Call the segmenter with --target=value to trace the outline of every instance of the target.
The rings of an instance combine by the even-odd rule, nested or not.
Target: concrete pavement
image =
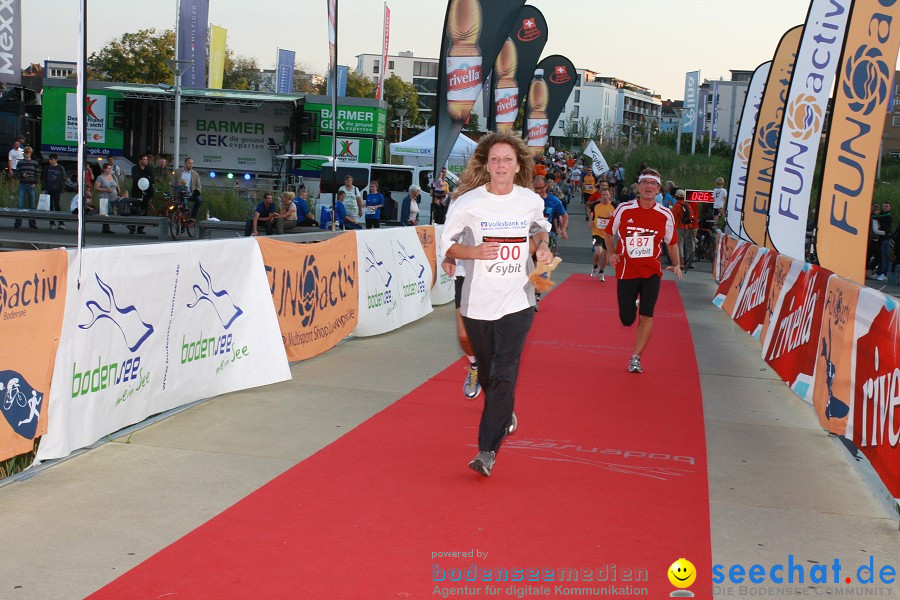
[[[79,599],[104,585],[337,438],[427,380],[459,357],[452,302],[417,322],[387,335],[349,340],[324,355],[292,366],[293,381],[215,398],[127,432],[74,457],[27,472],[0,488],[0,539],[6,540],[0,599]],[[830,564],[836,559],[855,568],[874,555],[876,567],[885,563],[900,567],[900,536],[896,511],[892,515],[841,443],[822,431],[810,407],[795,397],[759,357],[759,345],[710,302],[715,289],[708,263],[701,263],[678,285],[687,311],[700,370],[708,450],[713,563],[769,566],[787,563],[789,555],[803,565]],[[590,270],[590,235],[574,204],[569,240],[561,242],[562,263],[554,279]],[[416,367],[367,371],[365,379],[339,376],[348,366],[389,353],[396,364]],[[719,597],[741,597],[752,593],[730,584],[716,588]],[[816,593],[808,582],[797,587]]]

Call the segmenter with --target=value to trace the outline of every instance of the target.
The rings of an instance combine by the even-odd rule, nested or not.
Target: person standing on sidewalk
[[[520,356],[534,317],[534,289],[527,279],[534,266],[530,259],[530,240],[534,242],[538,261],[549,264],[553,257],[549,249],[548,233],[551,228],[543,213],[545,203],[529,188],[533,165],[531,153],[521,138],[505,132],[488,134],[481,139],[463,174],[461,185],[447,217],[441,241],[448,258],[462,260],[466,273],[461,293],[460,311],[479,366],[478,375],[484,394],[484,406],[480,422],[478,438],[479,451],[468,467],[485,476],[490,476],[503,438],[517,429],[517,421],[514,414],[514,393]]]
[[[18,161],[15,170],[15,175],[19,182],[18,197],[18,208],[21,210],[36,210],[36,187],[38,180],[40,166],[37,161],[32,159],[32,148],[28,145],[24,150],[24,158]],[[37,229],[36,221],[33,219],[29,219],[29,227],[33,229]],[[14,228],[20,228],[21,224],[21,219],[15,219]]]
[[[637,329],[634,351],[627,370],[632,373],[642,373],[641,356],[652,334],[653,324],[652,318],[663,274],[660,259],[662,244],[666,244],[673,266],[667,268],[675,273],[678,278],[682,277],[674,218],[670,210],[655,202],[655,198],[661,188],[661,178],[659,172],[648,168],[641,173],[638,180],[639,197],[635,200],[618,206],[604,232],[609,263],[616,268],[618,309],[621,323],[627,327],[634,323],[639,307],[640,317]]]
[[[44,172],[42,183],[42,191],[47,193],[50,198],[50,209],[53,211],[61,211],[60,201],[60,197],[67,179],[67,175],[64,167],[58,164],[58,155],[52,152],[49,156],[49,164]],[[62,230],[66,230],[65,221],[56,222],[50,221],[50,229],[57,227]]]

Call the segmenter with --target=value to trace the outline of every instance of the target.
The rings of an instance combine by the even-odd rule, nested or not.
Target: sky
[[[809,4],[808,0],[634,0],[613,2],[606,0],[528,0],[543,12],[550,32],[544,55],[563,54],[577,66],[649,88],[665,99],[683,99],[685,72],[700,69],[702,79],[730,79],[730,69],[751,70],[771,58],[783,32],[805,20]],[[238,55],[256,57],[261,68],[274,68],[277,47],[296,51],[298,62],[313,72],[324,73],[327,67],[327,29],[326,0],[210,0],[210,24],[227,28],[227,45]],[[75,60],[78,50],[78,0],[22,0],[23,65],[46,60]],[[176,0],[153,0],[139,3],[116,0],[88,0],[88,52],[96,51],[121,34],[147,28],[175,28]],[[438,58],[446,0],[389,0],[392,20],[390,54],[412,49],[417,57]],[[377,0],[339,0],[339,62],[355,69],[357,53],[380,54],[384,3]]]

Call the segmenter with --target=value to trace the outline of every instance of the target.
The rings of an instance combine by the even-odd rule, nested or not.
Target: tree
[[[243,56],[235,56],[232,50],[227,49],[225,59],[223,82],[223,89],[248,90],[254,90],[261,81],[261,73],[258,64],[257,59]]]
[[[135,33],[126,33],[106,45],[101,51],[92,53],[88,60],[88,76],[95,80],[153,84],[173,81],[173,74],[164,61],[174,58],[175,40],[174,30],[169,29],[158,33],[154,28],[140,30]]]
[[[346,95],[349,97],[370,98],[374,98],[377,84],[366,76],[354,70],[349,70],[347,84]]]
[[[479,117],[475,112],[471,112],[464,126],[464,130],[471,132],[476,133],[480,130]]]
[[[293,88],[295,92],[324,95],[326,92],[327,78],[321,75],[311,72],[309,67],[305,64],[301,63],[295,68],[293,82]]]
[[[414,86],[410,83],[404,81],[395,74],[393,74],[384,81],[383,98],[388,106],[387,120],[389,124],[400,118],[396,111],[399,109],[406,109],[404,120],[408,123],[415,122],[418,118],[419,111],[418,106],[418,95]]]

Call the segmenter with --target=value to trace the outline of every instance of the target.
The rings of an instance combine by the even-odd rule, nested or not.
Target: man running
[[[597,276],[599,282],[605,282],[604,272],[607,261],[607,255],[605,244],[604,231],[613,215],[615,209],[612,204],[610,190],[606,188],[600,192],[600,200],[592,206],[592,211],[590,227],[592,235],[593,253],[593,267],[591,273],[591,277]]]
[[[661,244],[665,243],[674,266],[666,268],[673,271],[678,278],[682,278],[674,218],[671,211],[655,202],[655,197],[661,188],[661,175],[653,169],[644,169],[638,179],[638,199],[618,205],[604,232],[609,264],[616,268],[617,284],[617,296],[620,320],[626,327],[634,323],[639,304],[640,313],[634,350],[628,368],[631,373],[642,373],[641,356],[651,336],[653,311],[658,296],[662,271],[660,260]]]

